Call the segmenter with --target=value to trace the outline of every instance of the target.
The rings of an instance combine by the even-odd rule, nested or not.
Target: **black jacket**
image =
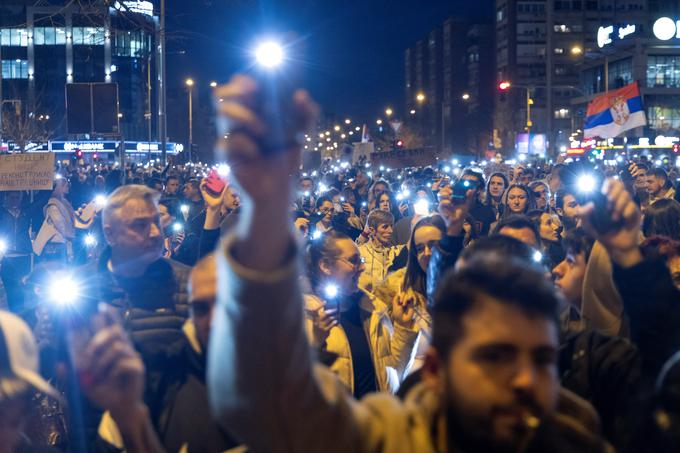
[[[0,232],[7,246],[7,253],[32,254],[32,249],[31,240],[29,235],[29,231],[31,223],[31,218],[25,210],[21,209],[19,216],[15,218],[5,207],[0,207]]]
[[[449,269],[453,268],[458,258],[464,247],[464,236],[450,236],[446,235],[433,250],[430,260],[427,273],[427,299],[430,306],[433,304],[435,292],[439,281]]]
[[[622,299],[630,324],[631,339],[638,346],[643,362],[643,374],[650,380],[655,379],[664,363],[672,354],[680,349],[680,291],[673,285],[668,268],[662,260],[647,259],[629,269],[613,265],[613,278]]]

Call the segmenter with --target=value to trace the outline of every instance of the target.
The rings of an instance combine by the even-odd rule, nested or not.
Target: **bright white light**
[[[660,166],[662,165],[662,161],[660,160],[656,160],[655,163],[656,166]]]
[[[185,215],[188,214],[189,210],[189,206],[185,204],[184,204],[180,206],[180,209],[181,213]]]
[[[424,216],[429,214],[430,206],[430,204],[428,200],[424,198],[420,198],[415,204],[414,202],[414,211],[416,215],[419,215]]]
[[[327,284],[324,290],[327,297],[332,299],[336,297],[338,294],[338,289],[337,285],[331,284]]]
[[[445,166],[444,168],[444,172],[448,173],[451,172],[451,167],[449,166]]]
[[[312,233],[312,238],[313,240],[317,240],[317,239],[321,238],[322,234],[323,233],[319,230],[315,230],[313,234]]]
[[[455,159],[455,158],[451,160],[452,165],[456,166],[460,164],[459,163],[458,159]]]
[[[318,190],[320,194],[321,193],[324,193],[328,191],[329,190],[327,186],[325,184],[321,183],[320,182]]]
[[[537,250],[536,250],[533,255],[532,257],[534,261],[538,263],[542,262],[543,258],[543,256],[541,252]]]
[[[381,165],[380,168],[379,166],[380,171],[384,171],[385,169],[385,167]]]
[[[411,194],[410,190],[406,189],[402,191],[402,192],[405,198],[406,197],[410,197],[411,195]]]
[[[229,165],[225,164],[219,164],[217,167],[217,172],[219,176],[223,178],[227,177],[230,173],[230,169]]]
[[[672,39],[676,34],[676,23],[670,18],[666,17],[662,17],[657,20],[653,25],[653,32],[656,37],[661,40],[666,41]]]
[[[526,154],[519,154],[519,160],[523,162],[524,160],[525,162],[527,157]]]
[[[461,173],[461,169],[458,167],[453,169],[453,174],[455,175],[459,175]]]
[[[310,197],[310,193],[309,191],[305,191],[303,195],[306,197]]]
[[[84,242],[87,247],[93,247],[97,245],[97,240],[95,236],[93,234],[89,233],[84,238]]]
[[[256,59],[260,65],[266,68],[273,68],[279,66],[283,60],[283,49],[278,43],[272,41],[261,44],[256,51]]]
[[[5,241],[6,240],[0,239],[0,253],[5,253],[7,249],[7,245]]]
[[[174,232],[180,232],[183,230],[183,226],[181,223],[177,222],[173,224],[172,228]]]
[[[624,159],[621,155],[617,155],[619,156],[616,156],[616,161],[620,163],[621,163],[625,160]]]
[[[365,163],[365,168],[370,168],[370,164],[369,163]]]
[[[101,208],[105,207],[107,203],[107,197],[104,195],[97,195],[94,200],[96,205]]]
[[[349,165],[349,163],[347,162],[342,162],[340,166],[343,168],[347,168]]]
[[[402,193],[398,193],[396,197],[397,201],[402,201],[404,198],[404,194]]]
[[[56,279],[50,284],[48,293],[51,300],[58,305],[71,305],[80,297],[80,287],[70,276],[61,276],[57,279]]]
[[[596,188],[596,179],[592,175],[584,174],[578,177],[577,184],[578,190],[582,192],[587,193],[593,192]]]

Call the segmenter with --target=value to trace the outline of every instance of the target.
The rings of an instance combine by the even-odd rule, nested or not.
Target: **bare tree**
[[[1,133],[2,137],[8,141],[13,142],[20,152],[27,152],[30,148],[32,144],[41,144],[47,142],[51,137],[51,132],[47,127],[47,122],[50,118],[48,114],[43,114],[37,115],[33,112],[25,113],[21,111],[21,104],[15,104],[15,111],[5,111],[0,108],[0,113],[2,116],[2,129]]]

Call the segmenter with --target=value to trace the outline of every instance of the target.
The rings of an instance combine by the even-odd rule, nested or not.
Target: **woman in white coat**
[[[338,232],[330,231],[310,243],[307,252],[308,274],[312,291],[305,296],[306,327],[311,344],[325,357],[330,357],[329,366],[357,398],[376,390],[395,392],[404,378],[418,334],[418,328],[414,322],[414,301],[402,294],[391,301],[391,307],[361,291],[358,286],[359,277],[364,269],[363,261],[356,245],[350,238]]]

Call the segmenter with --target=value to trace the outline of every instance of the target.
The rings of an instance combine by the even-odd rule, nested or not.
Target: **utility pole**
[[[165,0],[160,0],[160,19],[159,42],[160,63],[159,74],[159,88],[158,92],[159,98],[159,104],[158,127],[162,149],[161,154],[162,164],[166,166],[167,158],[167,123],[166,74],[166,27]]]
[[[553,80],[555,68],[554,65],[554,21],[553,17],[554,9],[554,0],[546,0],[546,21],[547,23],[546,34],[546,111],[547,121],[546,126],[546,131],[548,146],[548,155],[550,155],[554,145],[553,140],[553,124],[554,120],[553,101]]]

